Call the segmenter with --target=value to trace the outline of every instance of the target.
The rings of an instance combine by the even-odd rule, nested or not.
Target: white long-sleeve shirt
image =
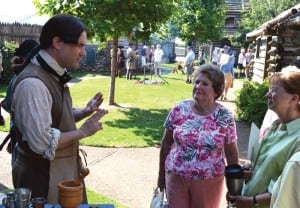
[[[195,59],[195,54],[192,50],[188,52],[185,58],[185,60],[184,64],[186,65],[190,65]]]
[[[14,105],[12,106],[15,113],[15,122],[18,127],[18,129],[22,134],[22,139],[27,142],[32,151],[36,152],[38,154],[42,154],[46,158],[50,160],[54,158],[59,138],[61,134],[60,130],[51,127],[52,121],[51,113],[52,103],[52,97],[48,89],[44,83],[40,79],[34,78],[26,78],[17,85],[13,94],[13,99]],[[65,69],[61,68],[53,58],[44,51],[40,51],[39,53],[44,60],[60,75],[64,73]],[[35,58],[31,59],[33,64],[40,65]]]
[[[159,48],[157,48],[156,50],[155,48],[154,55],[154,62],[162,62],[162,58],[164,54],[163,50]]]

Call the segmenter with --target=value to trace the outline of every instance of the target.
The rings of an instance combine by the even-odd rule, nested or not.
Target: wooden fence
[[[16,23],[0,23],[0,43],[7,41],[16,43],[18,46],[22,42],[27,39],[33,39],[39,42],[39,37],[43,26],[37,25],[26,24]],[[87,56],[82,60],[81,64],[80,71],[97,71],[97,72],[105,70],[109,71],[111,63],[110,56],[110,50],[112,47],[112,41],[108,41],[105,47],[99,50],[98,47],[100,46],[91,44],[86,47]],[[172,42],[164,42],[162,45],[165,52],[165,56],[167,60],[174,59],[175,48],[175,44]],[[118,45],[123,47],[125,53],[130,41],[125,37],[119,39]],[[137,49],[141,50],[142,46],[142,42],[137,43]],[[141,61],[139,58],[138,65],[139,66],[141,65]]]
[[[33,39],[37,41],[39,40],[39,36],[42,28],[42,26],[38,25],[25,24],[17,23],[11,23],[13,24],[7,23],[0,23],[0,42],[6,42],[4,41],[14,42],[17,44],[19,44],[25,40],[28,39]]]

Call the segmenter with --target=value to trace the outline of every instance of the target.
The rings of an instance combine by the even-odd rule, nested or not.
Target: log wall
[[[261,83],[263,80],[272,74],[281,71],[285,67],[290,65],[294,65],[300,69],[300,3],[294,6],[297,10],[297,12],[292,14],[291,9],[285,11],[277,17],[265,23],[259,28],[251,32],[246,35],[248,42],[253,40],[255,55],[254,60],[254,64],[252,65],[253,75],[253,80]]]
[[[273,35],[265,34],[261,35],[256,38],[255,44],[255,48],[256,52],[253,67],[253,80],[257,81],[261,83],[265,78],[276,72],[279,72],[283,68],[290,65],[294,65],[300,68],[300,25],[298,29],[294,28],[290,28],[286,25],[287,26],[283,28],[274,34],[274,30],[271,34]]]

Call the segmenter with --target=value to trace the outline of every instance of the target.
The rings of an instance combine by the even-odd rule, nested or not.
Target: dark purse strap
[[[0,124],[2,127],[5,123],[5,120],[2,114],[2,110],[1,112],[2,108],[2,103],[0,103]]]
[[[1,152],[4,146],[9,140],[11,136],[10,133],[5,137],[5,138],[1,144],[0,145],[0,150]]]

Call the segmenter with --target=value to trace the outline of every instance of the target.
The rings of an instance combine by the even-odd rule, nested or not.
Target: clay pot
[[[60,205],[64,208],[76,208],[82,203],[83,199],[83,178],[89,174],[89,169],[87,168],[83,168],[77,180],[68,180],[59,182],[58,187],[58,201]]]
[[[58,201],[60,205],[64,208],[76,208],[82,203],[83,197],[82,199],[83,191],[83,184],[79,181],[69,180],[65,180],[67,181],[63,181],[59,182],[58,187]]]

